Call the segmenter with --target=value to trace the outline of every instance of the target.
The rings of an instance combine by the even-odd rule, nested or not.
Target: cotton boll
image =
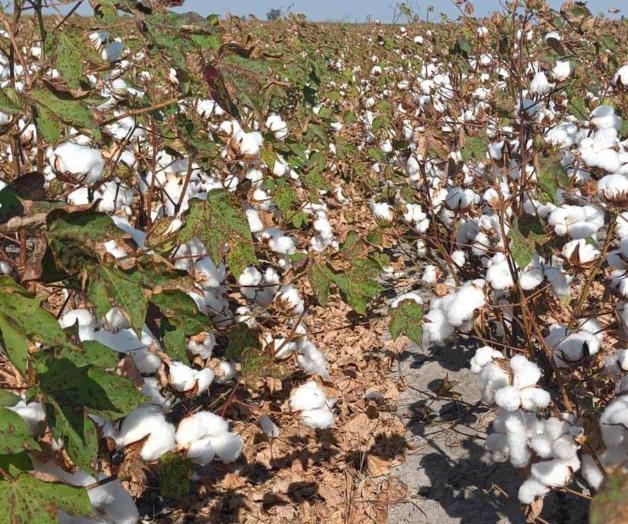
[[[437,281],[438,275],[438,268],[433,265],[426,265],[422,277],[422,281],[427,284],[432,284]]]
[[[495,396],[494,399],[496,404],[507,411],[514,411],[518,410],[521,405],[521,400],[520,393],[518,389],[512,386],[505,386],[495,392]]]
[[[52,154],[54,159],[54,165],[56,170],[61,172],[68,173],[74,176],[81,182],[88,185],[96,182],[102,178],[104,167],[104,161],[98,149],[94,149],[71,142],[64,142],[57,147]]]
[[[622,121],[621,117],[617,116],[613,107],[608,105],[600,105],[591,112],[591,122],[597,129],[607,129],[611,128],[620,129]]]
[[[278,115],[273,113],[267,118],[266,122],[266,126],[274,135],[277,140],[283,140],[287,137],[288,133],[287,125],[285,121]]]
[[[509,385],[510,379],[508,373],[495,363],[491,362],[483,367],[479,374],[478,380],[482,393],[482,400],[487,403],[492,403],[494,400],[496,392],[502,388]]]
[[[376,220],[385,223],[390,223],[394,220],[394,215],[392,207],[387,203],[375,202],[371,202],[370,207],[371,211]]]
[[[215,450],[212,444],[212,440],[210,437],[206,437],[191,443],[187,451],[187,457],[196,463],[202,466],[208,465],[214,458],[216,454]]]
[[[208,368],[205,368],[196,372],[197,391],[199,394],[208,390],[214,378],[214,374],[212,370]]]
[[[454,264],[459,268],[463,267],[466,261],[466,257],[464,251],[460,250],[455,250],[451,255],[451,259]]]
[[[471,358],[470,363],[470,367],[472,372],[476,374],[480,373],[484,366],[493,361],[493,359],[503,359],[504,355],[500,352],[494,349],[489,346],[483,346],[476,350],[474,357]]]
[[[467,283],[455,293],[447,309],[447,319],[448,323],[455,327],[460,327],[463,323],[472,319],[476,310],[482,308],[486,303],[486,298],[483,290],[475,281]]]
[[[239,436],[229,432],[211,438],[211,443],[217,457],[224,463],[231,463],[238,459],[241,453],[243,446],[243,441]]]
[[[528,478],[520,487],[518,493],[519,501],[524,504],[530,504],[536,500],[536,499],[544,497],[550,490],[546,485],[534,478]]]
[[[530,453],[527,446],[526,428],[519,411],[507,414],[504,423],[506,430],[509,452],[509,456],[511,464],[516,467],[524,467],[530,462]]]
[[[601,470],[598,467],[595,461],[591,455],[584,455],[582,462],[582,474],[584,478],[590,486],[594,489],[599,489],[604,481],[605,477]]]
[[[251,233],[256,234],[254,233],[259,233],[264,230],[264,225],[257,210],[250,208],[245,211],[247,219]]]
[[[628,176],[624,174],[612,174],[602,177],[598,182],[597,189],[599,195],[609,202],[620,201],[628,196]]]
[[[326,429],[333,426],[335,419],[334,415],[330,408],[326,405],[321,408],[305,411],[302,412],[301,417],[304,424],[309,427],[315,429]]]
[[[288,309],[293,315],[300,315],[304,310],[304,303],[298,290],[293,285],[289,284],[290,285],[282,286],[275,299]]]
[[[165,413],[170,410],[172,402],[161,394],[159,382],[155,377],[146,377],[140,393],[150,398],[149,402],[154,405],[161,407]]]
[[[530,440],[530,446],[540,458],[546,459],[552,457],[553,451],[552,446],[553,442],[550,436],[546,434],[542,434],[533,436]]]
[[[259,419],[259,423],[265,435],[270,438],[275,438],[279,436],[280,432],[278,427],[272,420],[268,415],[264,415]]]
[[[226,361],[221,361],[219,367],[215,375],[217,383],[222,384],[227,383],[234,379],[237,374],[235,366],[231,363]]]
[[[577,453],[577,447],[573,440],[570,436],[563,436],[556,440],[552,444],[552,451],[555,458],[565,461],[569,461],[576,457]]]
[[[490,261],[486,275],[486,279],[493,288],[497,290],[504,290],[513,287],[514,285],[510,271],[510,267],[506,255],[503,253],[496,253]]]
[[[197,441],[207,437],[215,438],[228,433],[228,425],[224,418],[207,411],[200,411],[181,420],[177,428],[175,436],[177,446],[186,447]]]
[[[173,449],[175,445],[174,433],[175,434],[173,425],[166,422],[163,412],[155,406],[149,405],[145,405],[137,408],[128,415],[123,421],[119,431],[115,437],[116,442],[118,446],[124,447],[148,437],[144,442],[140,455],[144,461],[151,462],[157,459],[167,452]]]
[[[531,362],[523,355],[515,355],[510,361],[510,365],[514,375],[513,384],[516,388],[521,389],[535,385],[541,377],[542,373],[539,367],[535,363]]]
[[[554,459],[536,463],[531,466],[531,473],[533,477],[541,483],[547,486],[556,488],[566,486],[570,481],[572,476],[572,472],[568,464],[560,460]]]
[[[521,403],[523,409],[530,411],[547,408],[551,402],[551,398],[549,392],[540,388],[528,388],[520,391]]]
[[[291,392],[290,399],[290,406],[293,411],[306,411],[319,409],[327,405],[327,399],[325,394],[318,384],[313,381],[309,381]]]
[[[568,60],[562,61],[558,59],[552,70],[552,74],[555,79],[560,82],[566,80],[569,76],[571,72],[571,68],[570,64]]]
[[[329,375],[327,369],[327,362],[325,357],[317,347],[308,340],[301,340],[298,345],[298,350],[300,354],[297,356],[297,360],[302,369],[308,374],[320,376],[324,380],[329,380]]]
[[[203,359],[207,359],[211,357],[216,343],[216,336],[212,333],[203,333],[190,339],[186,345],[187,350],[194,355],[198,355]]]
[[[169,383],[175,390],[183,392],[192,389],[196,383],[196,370],[180,362],[173,362],[169,368]]]
[[[162,363],[160,358],[155,354],[145,348],[139,349],[130,353],[134,363],[140,373],[145,375],[149,375],[155,373],[160,368]]]
[[[433,345],[439,345],[446,341],[454,332],[454,327],[448,322],[446,313],[439,309],[433,309],[424,316],[422,343],[422,347],[426,349]]]
[[[547,76],[543,71],[536,73],[530,84],[530,92],[534,94],[540,95],[544,95],[548,93],[553,89],[554,85],[548,81]]]
[[[403,302],[409,300],[414,302],[420,305],[422,304],[422,299],[417,293],[411,292],[410,293],[406,293],[397,297],[391,302],[390,307],[392,309],[396,308]]]
[[[238,278],[238,283],[241,287],[240,289],[242,294],[249,299],[255,299],[256,287],[262,282],[262,274],[254,267],[247,267],[243,272]]]
[[[600,255],[600,251],[596,249],[583,239],[577,239],[569,242],[563,246],[562,255],[568,260],[574,264],[586,264],[592,262]]]

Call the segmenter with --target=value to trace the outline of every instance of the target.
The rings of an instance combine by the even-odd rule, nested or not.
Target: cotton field
[[[628,448],[628,55],[626,22],[596,16],[580,1],[552,11],[542,0],[514,3],[485,19],[474,18],[471,3],[461,1],[458,21],[424,22],[403,5],[404,24],[314,24],[294,15],[278,22],[183,15],[169,11],[177,2],[91,0],[92,16],[42,14],[40,2],[18,2],[0,18],[0,351],[0,514],[11,515],[10,522],[115,523],[190,521],[271,522],[385,522],[389,505],[401,502],[405,488],[392,486],[391,469],[404,460],[406,427],[396,412],[403,383],[393,372],[404,350],[464,351],[490,423],[481,443],[488,461],[508,464],[519,483],[512,496],[529,522],[545,522],[544,501],[558,494],[585,501],[591,522],[618,522],[626,511]]]

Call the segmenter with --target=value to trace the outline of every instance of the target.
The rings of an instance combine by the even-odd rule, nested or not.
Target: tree
[[[276,9],[271,9],[267,14],[267,20],[270,21],[275,21],[280,19],[282,15],[281,9],[278,9],[274,8]]]

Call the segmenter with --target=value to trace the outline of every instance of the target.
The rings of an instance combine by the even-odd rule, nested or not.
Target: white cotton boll
[[[214,378],[214,374],[212,370],[208,368],[205,368],[196,372],[197,391],[199,394],[208,390]]]
[[[314,344],[307,340],[303,340],[299,342],[298,347],[299,354],[297,358],[298,363],[307,374],[319,376],[325,380],[329,380],[329,375],[327,369],[327,362],[325,357],[323,354]]]
[[[599,180],[597,186],[598,194],[607,200],[611,201],[625,198],[628,193],[628,176],[624,174],[611,174],[603,177]]]
[[[207,411],[200,411],[181,420],[177,428],[175,436],[176,442],[178,446],[185,447],[189,446],[190,444],[206,437],[216,438],[222,435],[228,433],[228,425],[226,419]]]
[[[579,239],[577,240],[572,240],[563,246],[562,254],[567,260],[571,260],[575,263],[586,263],[594,261],[600,254],[600,251],[596,249],[583,239]]]
[[[257,132],[250,132],[248,133],[242,132],[235,137],[238,152],[243,156],[256,157],[259,155],[263,140],[261,133]]]
[[[154,405],[161,407],[166,413],[171,409],[171,401],[163,396],[161,393],[159,381],[154,377],[145,377],[143,387],[142,385],[141,393],[149,398],[149,402]]]
[[[572,472],[568,464],[560,460],[554,459],[536,463],[531,466],[531,473],[533,477],[546,486],[557,488],[566,486],[571,481]]]
[[[325,393],[317,383],[313,381],[309,381],[291,392],[290,399],[290,406],[293,411],[307,411],[319,409],[327,405],[327,399]]]
[[[621,128],[622,118],[616,115],[613,107],[608,105],[600,105],[591,112],[591,122],[597,129],[608,129],[612,128],[617,129]]]
[[[495,254],[489,263],[488,269],[486,275],[486,279],[493,288],[497,290],[504,290],[513,287],[514,285],[507,258],[505,254],[500,252]]]
[[[228,383],[236,377],[237,373],[235,366],[232,363],[225,361],[220,362],[218,371],[216,373],[216,382],[220,384]]]
[[[208,465],[214,458],[216,454],[215,450],[212,444],[212,440],[210,437],[206,437],[191,443],[187,451],[187,457],[194,462],[202,466]]]
[[[195,104],[195,109],[198,115],[204,118],[209,118],[213,116],[223,116],[225,113],[223,109],[213,100],[209,99],[203,100],[197,100]]]
[[[437,281],[438,275],[438,268],[433,265],[426,265],[422,277],[422,281],[427,284],[432,284]]]
[[[613,83],[621,86],[628,87],[628,64],[625,64],[619,68],[613,77]]]
[[[545,434],[536,435],[530,438],[530,446],[540,458],[546,459],[552,457],[553,451],[552,446],[553,442],[549,435]]]
[[[155,373],[160,368],[162,363],[160,358],[155,354],[145,348],[130,352],[134,363],[140,373],[145,375],[149,375]]]
[[[216,338],[215,334],[211,333],[205,333],[204,338],[200,341],[194,339],[190,339],[186,345],[186,349],[191,353],[200,356],[203,360],[211,357],[214,348],[216,344]]]
[[[463,250],[455,250],[451,255],[451,259],[454,264],[458,267],[463,267],[466,261],[466,256]]]
[[[547,408],[551,402],[551,397],[548,391],[538,388],[528,388],[520,391],[521,405],[525,410],[532,411]]]
[[[7,408],[20,416],[28,426],[29,432],[32,436],[38,436],[43,428],[43,425],[46,419],[46,415],[40,403],[35,401],[27,403],[26,401],[20,400],[13,406]]]
[[[133,443],[138,442],[148,436],[144,443],[140,455],[144,461],[151,462],[157,459],[167,452],[173,449],[175,445],[174,432],[174,426],[166,422],[163,412],[158,407],[150,405],[144,405],[137,408],[128,415],[123,421],[119,431],[115,437],[116,442],[119,447],[125,447]]]
[[[439,345],[446,341],[454,332],[454,327],[448,322],[446,313],[439,309],[433,309],[424,316],[422,343],[422,347],[426,349],[433,345]]]
[[[277,295],[276,299],[288,308],[293,315],[300,315],[304,310],[304,303],[298,290],[293,285],[289,284],[290,285],[282,286]]]
[[[625,429],[628,427],[628,398],[624,397],[619,397],[609,404],[604,411],[600,419],[600,426],[604,442],[608,447],[625,446],[628,444],[628,430]]]
[[[139,520],[139,512],[133,500],[120,481],[117,480],[105,483],[90,489],[87,492],[92,507],[96,510],[97,514],[102,515],[106,518],[106,523],[127,524],[136,524]]]
[[[477,349],[474,356],[470,361],[470,367],[471,371],[475,374],[479,374],[482,370],[482,368],[495,359],[501,359],[505,358],[503,354],[499,351],[495,350],[489,346],[484,346]]]
[[[169,384],[176,390],[182,392],[192,389],[196,383],[196,370],[180,362],[173,362],[169,368]]]
[[[518,389],[512,386],[505,386],[495,392],[494,400],[497,405],[505,410],[510,412],[518,410],[521,405],[520,393]]]
[[[369,205],[372,213],[375,219],[385,223],[389,223],[393,221],[394,217],[393,209],[391,205],[387,203],[379,202],[371,202]]]
[[[534,386],[542,376],[542,371],[536,364],[530,361],[524,355],[516,355],[510,359],[510,365],[514,375],[513,384],[516,388],[521,389],[531,386]]]
[[[479,201],[479,196],[471,189],[459,187],[454,187],[449,189],[445,201],[446,206],[451,210],[463,210],[476,203]]]
[[[131,327],[129,322],[127,318],[120,308],[114,307],[109,310],[106,314],[103,320],[102,324],[103,328],[107,329],[114,332],[118,331],[122,329],[127,329]]]
[[[468,282],[455,293],[447,309],[447,319],[448,323],[455,327],[459,327],[465,322],[473,319],[476,310],[480,309],[486,305],[486,298],[483,290],[480,286],[475,284],[474,282]]]
[[[530,453],[527,446],[526,428],[520,416],[519,412],[508,413],[504,421],[509,451],[509,458],[512,465],[516,467],[526,467],[530,460]]]
[[[583,358],[585,354],[585,348],[589,355],[594,355],[600,350],[600,342],[595,336],[585,331],[581,331],[569,335],[559,342],[554,349],[554,354],[557,365],[561,367],[565,367],[572,363],[577,362]]]
[[[582,464],[582,474],[584,478],[591,487],[596,490],[600,488],[605,478],[603,472],[598,468],[597,464],[591,455],[583,455]]]
[[[549,82],[545,73],[541,71],[542,72],[537,72],[530,83],[530,92],[534,94],[540,95],[544,95],[550,92],[553,88],[555,84]]]
[[[570,64],[568,60],[562,61],[558,59],[552,70],[552,74],[554,78],[560,82],[566,80],[569,76],[571,72],[571,68]]]
[[[257,268],[251,266],[246,268],[243,272],[238,278],[238,283],[241,288],[241,292],[246,298],[251,299],[255,299],[256,287],[262,282],[262,275]]]
[[[240,436],[233,433],[228,432],[211,438],[211,443],[217,457],[224,463],[231,463],[238,459],[241,453],[243,446],[243,442]]]
[[[334,415],[330,408],[326,405],[321,408],[301,412],[301,418],[304,424],[309,427],[315,429],[326,429],[333,426],[335,419]]]
[[[565,461],[569,461],[576,457],[578,448],[571,437],[565,435],[556,440],[552,444],[552,451],[555,458]]]
[[[267,437],[271,438],[275,438],[279,436],[280,432],[278,427],[268,415],[264,415],[258,420],[262,430]]]
[[[510,379],[508,373],[495,363],[489,362],[480,371],[478,379],[482,392],[482,397],[483,401],[490,404],[494,401],[496,391],[504,387],[509,385]]]
[[[266,126],[274,135],[277,140],[282,140],[286,138],[288,134],[287,123],[278,115],[273,113],[267,118],[266,122]]]
[[[264,230],[264,225],[257,210],[250,208],[245,211],[250,230],[253,234],[258,233]]]
[[[536,500],[536,499],[544,497],[550,490],[546,485],[534,478],[528,478],[520,487],[518,493],[518,498],[521,503],[526,504],[530,504]]]
[[[79,181],[85,184],[93,184],[102,178],[104,167],[104,161],[98,149],[94,149],[71,142],[65,142],[56,147],[53,153],[54,162],[54,166],[57,171],[68,173],[75,176]]]

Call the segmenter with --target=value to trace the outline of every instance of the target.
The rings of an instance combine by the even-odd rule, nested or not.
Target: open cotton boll
[[[314,344],[307,340],[301,340],[298,345],[299,354],[297,358],[298,363],[307,374],[319,376],[325,380],[329,380],[329,375],[327,369],[327,362],[325,357],[323,354]]]
[[[262,232],[264,229],[264,225],[261,219],[258,211],[252,208],[250,208],[245,210],[246,216],[249,226],[250,231],[254,234]]]
[[[506,386],[496,391],[494,398],[496,404],[507,411],[514,411],[518,410],[521,405],[521,399],[519,390],[513,386]]]
[[[181,420],[177,428],[175,437],[177,445],[182,447],[186,447],[195,442],[206,437],[218,437],[229,432],[227,421],[222,417],[208,411],[200,411]]]
[[[407,300],[413,301],[417,304],[421,305],[422,301],[421,297],[415,292],[410,292],[401,295],[397,297],[391,302],[390,307],[392,309],[396,308],[403,302]]]
[[[512,465],[516,467],[525,467],[529,463],[531,456],[527,446],[527,442],[526,427],[521,413],[516,411],[506,415],[504,423],[509,452],[509,459]]]
[[[140,392],[150,398],[149,403],[161,407],[165,413],[171,409],[172,404],[170,400],[164,397],[161,392],[159,381],[154,377],[145,377],[143,386]]]
[[[194,462],[202,466],[208,465],[214,458],[216,454],[215,450],[211,442],[213,440],[209,437],[206,437],[191,443],[187,451],[187,457]]]
[[[392,206],[390,204],[383,202],[370,202],[369,206],[374,217],[378,221],[385,223],[391,223],[394,218],[394,214]]]
[[[600,341],[592,334],[583,330],[576,333],[572,333],[560,341],[554,348],[554,357],[556,362],[559,367],[567,367],[572,363],[577,362],[583,358],[585,354],[585,347],[589,355],[594,355],[600,350]]]
[[[274,135],[277,140],[282,140],[286,138],[288,134],[287,123],[278,115],[274,113],[267,118],[266,122],[266,126]]]
[[[591,112],[591,122],[597,129],[610,129],[608,128],[620,129],[622,122],[622,118],[615,114],[615,111],[613,107],[608,105],[600,105]]]
[[[613,83],[620,85],[624,87],[628,87],[628,64],[625,64],[619,68],[613,77]]]
[[[599,229],[604,226],[604,210],[594,205],[576,206],[564,205],[553,210],[550,215],[548,222],[553,227],[555,232],[560,236],[567,234],[573,239],[586,239],[597,233]]]
[[[598,194],[608,201],[612,202],[618,200],[624,199],[628,197],[628,176],[624,174],[611,174],[603,177],[599,180],[597,186]]]
[[[518,491],[518,498],[521,503],[526,504],[530,504],[536,500],[536,499],[544,497],[551,489],[535,478],[529,478],[521,485]]]
[[[242,294],[247,298],[251,300],[255,298],[256,288],[262,281],[262,275],[257,268],[253,267],[247,267],[243,272],[238,278],[238,283],[241,287],[240,289]]]
[[[486,275],[486,279],[491,286],[496,290],[504,290],[514,286],[507,257],[504,253],[499,252],[495,254],[489,263],[488,269]]]
[[[191,353],[200,356],[203,360],[211,357],[214,348],[216,344],[216,337],[214,333],[202,333],[194,337],[193,337],[187,342],[186,349]]]
[[[481,287],[482,281],[474,281],[465,283],[454,295],[446,311],[448,323],[455,327],[459,327],[464,323],[474,318],[475,311],[483,307],[486,303],[485,293]]]
[[[525,410],[534,411],[548,407],[551,402],[551,397],[548,391],[536,387],[534,388],[527,388],[520,391],[521,405]]]
[[[540,95],[544,95],[548,93],[553,89],[555,84],[550,83],[545,73],[541,71],[537,72],[530,83],[530,92],[534,94]]]
[[[558,59],[552,70],[552,74],[555,79],[560,82],[566,80],[569,76],[571,72],[570,62],[567,60],[562,61]]]
[[[510,379],[508,373],[495,363],[490,362],[481,369],[478,377],[478,381],[482,392],[482,400],[487,403],[492,403],[495,398],[496,391],[509,385]]]
[[[304,303],[298,290],[293,285],[289,284],[280,288],[275,300],[283,304],[293,315],[300,315],[304,310]]]
[[[628,397],[618,397],[606,407],[600,419],[600,426],[604,443],[609,447],[623,446],[628,447],[628,416]]]
[[[500,352],[494,349],[489,346],[484,346],[477,349],[474,356],[470,361],[470,368],[473,373],[477,374],[481,372],[484,366],[491,362],[495,359],[505,359],[504,355]]]
[[[157,459],[175,447],[175,429],[173,425],[167,422],[161,409],[152,405],[143,405],[131,412],[123,421],[119,431],[115,436],[115,441],[119,447],[125,447],[133,443],[138,442],[148,436],[143,445],[140,455],[144,461],[151,462]]]
[[[54,159],[53,163],[56,170],[62,172],[71,174],[79,181],[86,184],[92,184],[98,181],[102,178],[104,167],[104,161],[98,149],[94,149],[71,142],[65,142],[56,147],[52,154]]]
[[[439,345],[445,342],[454,332],[454,328],[447,319],[447,316],[445,312],[439,309],[432,309],[424,316],[424,320],[422,340],[422,347],[426,349],[433,345]]]
[[[221,361],[215,374],[216,382],[220,384],[228,383],[236,377],[237,373],[235,366],[231,363],[226,361]]]
[[[524,355],[516,355],[510,359],[510,366],[513,372],[513,384],[516,388],[521,389],[536,385],[537,381],[542,377],[542,372],[538,365],[530,361]]]
[[[243,446],[243,442],[240,436],[233,433],[227,432],[210,439],[212,446],[218,458],[225,463],[231,463],[238,459],[241,453]]]
[[[541,483],[547,486],[556,488],[566,486],[570,482],[572,475],[572,471],[569,464],[563,461],[557,459],[553,459],[536,463],[531,466],[531,473],[533,477]]]
[[[577,240],[573,240],[567,243],[563,246],[562,253],[566,259],[575,264],[585,264],[593,261],[600,255],[600,251],[596,249],[583,239],[579,239]]]
[[[292,391],[290,397],[290,406],[293,411],[306,411],[319,409],[327,405],[327,398],[321,387],[314,381],[311,380]]]
[[[186,365],[180,362],[172,362],[169,367],[169,383],[175,390],[183,392],[191,390],[196,386],[199,394],[207,390],[211,384],[214,378],[213,372],[207,368],[201,370],[197,370]]]
[[[334,415],[330,408],[326,405],[321,408],[301,412],[301,418],[304,424],[313,429],[326,429],[333,426],[335,419]]]
[[[264,415],[258,420],[262,430],[267,437],[271,438],[275,438],[279,436],[280,432],[278,427],[268,415]]]
[[[422,277],[422,281],[427,284],[432,284],[437,281],[439,271],[437,267],[433,265],[426,265]]]

